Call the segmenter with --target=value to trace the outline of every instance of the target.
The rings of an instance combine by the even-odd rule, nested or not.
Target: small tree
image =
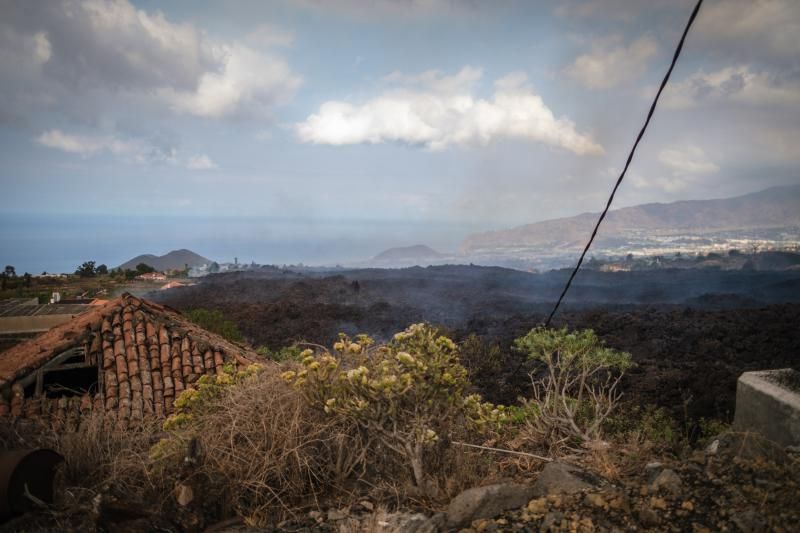
[[[621,396],[617,388],[624,371],[632,365],[630,354],[605,347],[592,330],[570,332],[565,328],[556,330],[539,327],[515,341],[515,348],[527,355],[529,359],[539,364],[539,369],[531,374],[533,397],[541,414],[528,423],[534,433],[552,443],[559,443],[577,439],[584,443],[599,441],[602,433],[602,424],[613,410]]]
[[[76,269],[75,274],[83,278],[92,277],[96,276],[95,261],[86,261],[80,266]]]
[[[26,288],[30,288],[31,286],[32,277],[30,273],[26,272],[25,272],[23,276],[23,284]]]
[[[155,268],[145,263],[140,263],[136,265],[136,271],[138,275],[154,272]]]
[[[457,346],[449,338],[439,335],[435,329],[425,324],[415,324],[399,334],[387,345],[374,347],[372,338],[361,334],[353,340],[342,334],[332,353],[324,349],[315,354],[311,349],[305,351],[301,370],[285,372],[282,377],[299,389],[308,403],[332,415],[342,416],[354,422],[388,449],[403,458],[411,468],[416,485],[425,491],[424,453],[427,448],[442,437],[449,437],[452,421],[463,420],[478,428],[501,418],[505,409],[481,402],[479,395],[466,395],[467,372],[459,363]]]
[[[100,264],[96,269],[96,273],[99,275],[108,275],[109,272],[107,266],[104,264]]]
[[[12,278],[17,276],[16,275],[15,267],[11,265],[6,265],[4,271],[5,276]]]

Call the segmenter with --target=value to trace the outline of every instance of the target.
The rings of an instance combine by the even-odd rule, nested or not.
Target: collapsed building
[[[200,328],[172,309],[124,293],[120,298],[84,313],[28,341],[13,347],[0,355],[0,415],[15,417],[51,419],[53,423],[74,427],[87,414],[100,412],[122,430],[139,421],[164,418],[174,411],[174,400],[184,390],[191,387],[202,375],[220,373],[225,365],[244,366],[254,363],[258,356],[251,350]]]

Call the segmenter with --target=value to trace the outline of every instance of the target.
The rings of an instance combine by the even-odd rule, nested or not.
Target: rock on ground
[[[447,509],[447,525],[451,528],[459,528],[468,525],[473,521],[477,519],[493,517],[507,510],[518,508],[527,504],[534,494],[533,486],[511,483],[503,483],[468,489],[457,496],[452,500]]]
[[[599,487],[602,483],[602,479],[579,468],[562,462],[552,462],[547,464],[540,474],[536,482],[533,487],[533,496],[538,497],[545,496],[552,493],[572,493],[594,488]]]

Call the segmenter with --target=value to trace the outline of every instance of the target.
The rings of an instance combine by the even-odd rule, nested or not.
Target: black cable
[[[547,328],[562,302],[583,262],[585,257],[595,238],[601,224],[608,212],[617,191],[624,178],[633,158],[635,151],[647,128],[653,115],[662,92],[666,86],[682,50],[687,35],[701,7],[703,0],[698,1],[688,21],[674,54],[672,61],[656,94],[643,125],[628,156],[626,163],[611,193],[606,205],[595,226],[590,238],[585,247],[560,296],[544,325]]]

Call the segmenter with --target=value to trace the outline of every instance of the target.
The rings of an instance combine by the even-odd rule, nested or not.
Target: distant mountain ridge
[[[194,252],[187,249],[180,249],[171,251],[161,256],[157,256],[152,254],[145,254],[137,256],[122,264],[119,268],[123,269],[135,269],[138,264],[144,263],[160,271],[175,269],[182,269],[187,265],[190,267],[198,267],[212,262],[212,261]]]
[[[599,231],[597,244],[602,247],[603,241],[612,242],[638,236],[700,235],[717,232],[800,226],[800,184],[772,188],[736,197],[724,199],[680,201],[666,204],[656,203],[646,204],[610,211]],[[495,252],[522,247],[532,248],[555,247],[566,249],[582,246],[587,240],[600,213],[584,213],[576,216],[544,221],[512,228],[469,235],[460,245],[460,253],[467,255],[491,250]]]
[[[426,245],[419,244],[405,247],[396,247],[388,249],[375,256],[371,261],[377,263],[407,263],[419,261],[427,261],[440,259],[445,256]]]

